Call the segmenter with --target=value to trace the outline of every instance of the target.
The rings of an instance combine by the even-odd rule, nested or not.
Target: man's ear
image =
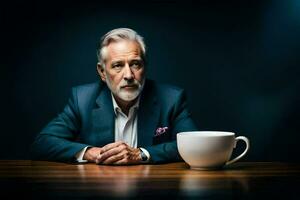
[[[97,70],[100,77],[102,81],[106,82],[106,75],[104,69],[104,67],[99,63],[97,63]]]

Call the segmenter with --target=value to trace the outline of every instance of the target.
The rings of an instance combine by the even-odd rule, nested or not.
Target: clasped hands
[[[136,164],[140,163],[142,159],[140,153],[140,149],[131,147],[124,142],[120,141],[112,143],[106,145],[102,147],[92,147],[88,148],[84,155],[83,159],[87,160],[90,162],[95,162],[96,164],[115,165],[125,165]]]

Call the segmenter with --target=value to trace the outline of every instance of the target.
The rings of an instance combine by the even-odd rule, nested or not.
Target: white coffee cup
[[[192,131],[190,132],[183,132],[177,133],[177,142],[178,150],[180,155],[187,164],[193,169],[208,170],[213,169],[220,168],[226,165],[232,164],[242,158],[248,151],[250,147],[250,142],[245,136],[241,136],[235,137],[235,133],[231,132],[215,131]],[[246,143],[246,148],[240,155],[233,159],[229,160],[231,156],[233,150],[236,146],[237,141],[242,140]]]

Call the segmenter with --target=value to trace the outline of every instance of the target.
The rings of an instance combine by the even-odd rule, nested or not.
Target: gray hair
[[[101,41],[98,48],[97,47],[97,52],[98,62],[99,62],[101,66],[105,67],[106,55],[106,50],[108,45],[112,42],[117,42],[122,40],[126,40],[135,41],[139,44],[141,51],[142,55],[141,55],[144,62],[145,62],[146,51],[146,47],[142,36],[141,36],[135,31],[131,29],[127,28],[116,28],[118,29],[114,29],[105,34],[101,39]]]

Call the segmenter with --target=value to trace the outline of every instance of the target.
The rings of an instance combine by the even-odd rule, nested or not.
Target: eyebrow
[[[124,63],[124,61],[120,60],[114,60],[116,61],[112,61],[111,64],[122,63]]]
[[[135,61],[144,61],[140,58],[137,58],[130,60],[130,62]]]
[[[143,59],[141,58],[134,58],[130,60],[129,61],[129,62],[138,61],[139,62],[143,62]],[[115,60],[111,62],[111,64],[122,63],[124,63],[124,60]]]

